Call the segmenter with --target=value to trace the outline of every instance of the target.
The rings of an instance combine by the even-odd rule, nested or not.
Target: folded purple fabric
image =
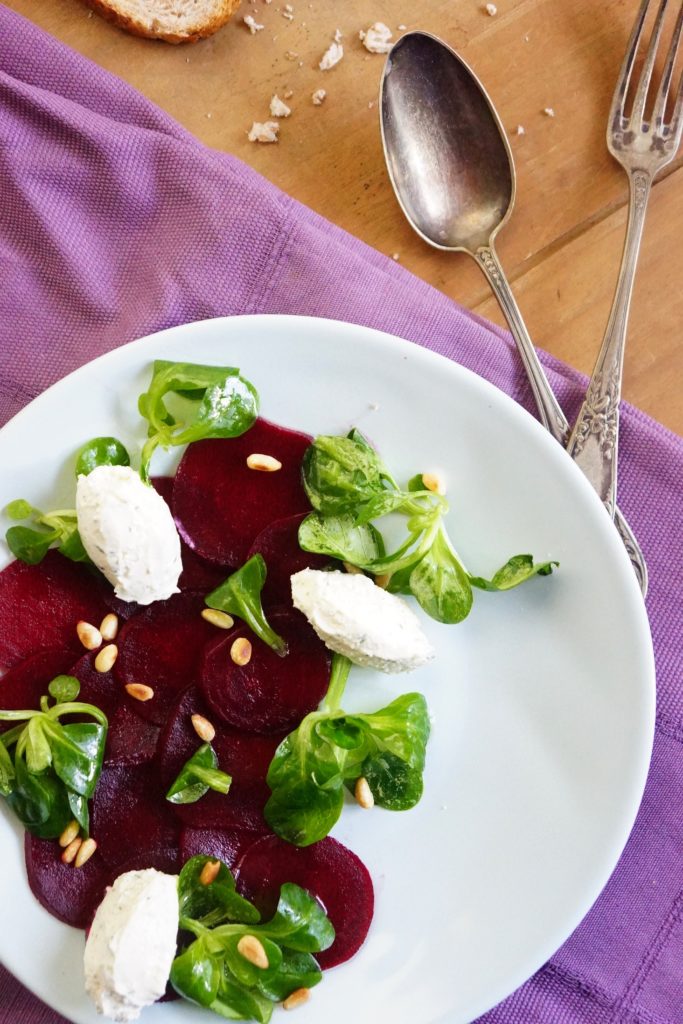
[[[430,348],[478,372],[531,409],[529,390],[508,335],[467,313],[395,264],[287,197],[233,158],[207,149],[135,91],[0,5],[0,424],[53,382],[89,359],[137,337],[181,322],[237,313],[296,313],[346,320],[386,330]],[[652,578],[648,603],[658,668],[658,717],[653,762],[640,814],[619,866],[593,909],[555,958],[515,994],[480,1020],[486,1024],[658,1024],[683,1022],[683,710],[681,600],[683,447],[679,439],[630,406],[623,406],[619,501],[641,542]],[[57,1024],[58,1018],[0,969],[0,1024]],[[544,356],[550,379],[571,420],[586,383],[577,373]]]

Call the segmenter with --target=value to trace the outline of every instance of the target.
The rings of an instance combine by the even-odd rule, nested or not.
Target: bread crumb
[[[404,24],[399,24],[397,27],[398,31],[405,31],[407,28],[408,27]]]
[[[243,17],[243,21],[245,25],[249,28],[250,33],[253,35],[260,31],[264,29],[264,25],[257,23],[252,15],[248,14]]]
[[[283,11],[282,13],[282,17],[290,21],[291,21],[295,18],[294,17],[293,13],[287,11]]]
[[[400,259],[400,253],[396,252],[392,254],[392,259],[395,261],[399,261]]]
[[[525,135],[525,129],[523,125],[519,124],[518,123],[515,130],[517,135],[520,136]]]
[[[372,109],[375,105],[375,101],[369,101],[368,104],[368,109]]]
[[[492,17],[496,16],[497,12],[497,6],[492,3],[487,3],[485,9],[488,15]]]
[[[313,93],[311,98],[314,105],[319,106],[323,103],[325,99],[327,94],[325,90],[321,88],[317,90]]]
[[[286,104],[275,94],[271,97],[270,104],[270,108],[269,108],[271,116],[275,118],[285,118],[291,115],[291,108]]]
[[[325,71],[329,70],[341,61],[344,55],[343,47],[338,41],[334,40],[323,55],[319,63],[320,70]]]
[[[342,37],[342,33],[341,31],[338,27],[335,31],[334,36],[334,41],[338,43],[341,43]]]
[[[552,118],[555,117],[555,112],[553,108],[551,107],[546,107],[543,109],[543,113],[547,116]]]
[[[382,54],[389,52],[392,46],[391,40],[392,32],[388,26],[381,22],[376,22],[366,30],[360,30],[359,37],[362,42],[364,47],[371,53]]]
[[[294,51],[289,50],[284,54],[286,60],[294,62],[297,61],[299,57],[298,53]]]
[[[253,122],[252,126],[248,134],[248,138],[250,142],[268,143],[274,143],[278,141],[279,123],[274,121],[268,121],[263,123]]]
[[[287,100],[291,98],[294,94],[293,90],[289,89],[287,89],[284,93],[284,99]]]

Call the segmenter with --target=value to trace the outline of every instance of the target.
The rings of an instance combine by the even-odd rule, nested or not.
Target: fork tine
[[[630,119],[630,126],[638,131],[643,123],[648,90],[654,67],[655,60],[668,0],[661,0],[652,32],[645,62],[643,66],[634,101]]]
[[[643,0],[631,34],[619,75],[612,102],[608,123],[611,125],[615,118],[624,118],[624,102],[633,70],[636,55],[640,41],[648,9],[650,4],[650,0]]]
[[[666,106],[679,44],[683,27],[683,3],[681,3],[664,70],[652,114],[652,123],[656,132],[663,124],[666,111]]]
[[[683,128],[683,75],[679,85],[675,106],[670,124],[668,130],[668,138],[673,140],[673,147],[674,154],[679,145]]]

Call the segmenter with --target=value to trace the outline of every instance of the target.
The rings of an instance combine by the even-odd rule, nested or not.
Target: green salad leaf
[[[148,423],[148,439],[142,451],[141,476],[148,483],[150,462],[155,449],[159,446],[167,448],[209,438],[225,438],[239,436],[252,426],[258,414],[258,395],[254,386],[233,367],[218,367],[158,360],[154,363],[151,381],[146,392],[139,397],[138,406],[140,413]],[[174,400],[173,412],[169,409],[168,401],[172,396]]]
[[[262,555],[257,553],[218,587],[205,597],[205,604],[209,607],[241,618],[259,638],[281,656],[287,655],[287,644],[272,628],[267,621],[261,600],[261,593],[266,579],[267,569]]]
[[[73,561],[89,561],[78,531],[76,511],[72,509],[64,509],[46,513],[34,508],[23,499],[17,499],[9,504],[3,511],[11,519],[30,519],[38,529],[27,526],[12,526],[6,532],[5,539],[10,550],[15,557],[32,566],[41,562],[51,547],[56,546],[59,552]]]
[[[94,438],[84,444],[79,450],[76,458],[75,473],[76,477],[89,474],[94,469],[102,465],[115,466],[130,466],[130,458],[125,446],[117,438],[105,436]]]
[[[203,743],[184,765],[166,795],[166,799],[175,804],[183,804],[194,803],[207,793],[210,789],[224,794],[228,793],[232,780],[231,776],[218,769],[218,759],[210,743]]]

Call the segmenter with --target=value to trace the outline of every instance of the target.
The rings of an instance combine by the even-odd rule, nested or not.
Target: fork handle
[[[648,201],[653,177],[642,169],[629,170],[630,196],[627,226],[621,265],[614,298],[606,330],[585,398],[566,448],[593,485],[606,507],[610,516],[614,518],[616,497],[619,413],[625,342],[632,291]]]

